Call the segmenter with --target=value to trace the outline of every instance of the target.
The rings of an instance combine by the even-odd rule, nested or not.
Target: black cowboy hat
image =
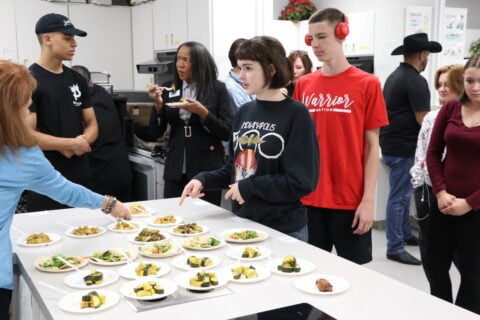
[[[427,50],[433,53],[441,52],[442,48],[441,44],[435,41],[429,41],[426,33],[418,33],[406,36],[403,40],[403,45],[396,48],[392,51],[391,55],[400,55],[419,52],[425,50]]]

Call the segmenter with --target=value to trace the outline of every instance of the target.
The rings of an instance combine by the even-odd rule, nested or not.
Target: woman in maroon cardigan
[[[429,234],[426,246],[426,256],[423,262],[432,294],[447,301],[452,301],[452,290],[448,273],[455,253],[458,260],[458,267],[461,277],[460,287],[455,302],[459,306],[480,314],[480,172],[479,168],[480,160],[480,54],[476,54],[469,59],[464,68],[464,91],[460,96],[459,101],[451,101],[444,105],[438,115],[432,132],[431,139],[427,153],[427,164],[438,206],[434,206],[432,215],[429,222]],[[445,147],[449,150],[442,162],[442,155]]]

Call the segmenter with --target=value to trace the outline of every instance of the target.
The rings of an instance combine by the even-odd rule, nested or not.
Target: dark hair
[[[466,63],[464,67],[464,71],[465,71],[469,68],[480,68],[480,53],[477,53],[472,56],[469,59]],[[464,89],[460,95],[459,100],[459,101],[463,103],[469,102],[470,100],[470,96],[469,98]]]
[[[324,8],[326,9],[319,10],[314,13],[310,18],[309,20],[309,24],[311,24],[324,21],[328,21],[329,24],[335,27],[338,23],[343,22],[345,22],[345,14],[339,10],[335,8]]]
[[[211,54],[203,44],[196,42],[190,41],[182,44],[178,47],[175,59],[176,60],[179,51],[184,45],[190,49],[190,58],[192,73],[192,78],[196,85],[197,93],[197,100],[201,99],[207,95],[207,92],[213,92],[215,88],[215,82],[218,76],[218,70],[214,60]],[[176,64],[174,65],[174,76],[173,81],[178,89],[182,87],[182,81],[178,75]]]
[[[247,40],[247,39],[242,38],[238,38],[232,43],[230,48],[229,51],[228,56],[232,67],[234,68],[238,67],[237,60],[235,54],[239,46]]]
[[[81,65],[75,65],[71,67],[71,69],[77,72],[83,76],[87,81],[89,84],[91,80],[91,76],[90,72],[85,66]]]
[[[259,62],[263,70],[265,81],[264,85],[272,89],[277,89],[285,87],[290,80],[292,72],[291,66],[286,56],[285,50],[280,42],[275,38],[267,36],[259,36],[246,41],[237,49],[236,56],[237,60],[250,60]]]
[[[292,65],[293,66],[297,58],[300,58],[305,69],[305,74],[311,73],[312,71],[313,64],[306,51],[298,50],[294,50],[296,51],[292,51],[288,57],[289,60]]]

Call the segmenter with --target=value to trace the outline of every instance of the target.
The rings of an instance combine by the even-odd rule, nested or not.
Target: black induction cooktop
[[[300,303],[275,309],[264,311],[257,313],[230,319],[231,320],[337,320],[324,312],[307,303]]]

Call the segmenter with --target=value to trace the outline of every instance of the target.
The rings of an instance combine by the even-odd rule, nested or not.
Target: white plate
[[[115,305],[119,302],[120,296],[116,293],[112,291],[108,290],[101,289],[96,291],[101,294],[105,295],[106,299],[104,304],[97,308],[80,308],[80,303],[82,299],[82,296],[86,295],[93,290],[87,290],[68,294],[59,301],[58,306],[64,311],[73,313],[86,314],[99,312],[109,308]]]
[[[138,279],[145,279],[150,277],[154,278],[163,276],[170,272],[170,268],[167,264],[159,262],[153,262],[141,261],[134,263],[130,263],[120,268],[119,271],[120,276],[124,277],[124,278],[133,280]],[[159,267],[159,269],[156,275],[142,276],[137,276],[135,270],[139,264],[141,262],[145,264],[150,263],[154,264]]]
[[[181,107],[189,104],[187,103],[189,102],[169,102],[171,103],[166,103],[167,106],[175,108],[177,107]]]
[[[47,272],[56,273],[60,273],[72,271],[76,270],[67,265],[62,269],[60,269],[52,267],[51,268],[43,267],[42,265],[53,257],[54,256],[49,256],[47,257],[40,257],[35,260],[34,264],[36,268],[42,271]],[[88,258],[84,257],[74,257],[81,260],[82,261],[78,264],[74,264],[75,267],[80,268],[81,268],[88,264]]]
[[[107,226],[107,229],[113,232],[124,233],[128,233],[137,232],[143,228],[144,226],[143,224],[136,222],[129,221],[128,223],[138,225],[137,228],[133,229],[126,229],[122,230],[113,228],[116,226],[117,222],[115,222]]]
[[[244,228],[240,229],[233,229],[225,230],[221,235],[224,240],[228,242],[237,243],[248,243],[259,242],[264,240],[268,238],[268,233],[256,229],[250,228]],[[241,239],[232,239],[231,236],[234,233],[240,232],[244,232],[245,231],[253,231],[257,233],[258,237],[250,239],[243,240]]]
[[[103,234],[107,231],[105,227],[92,225],[82,225],[84,226],[79,226],[70,228],[65,231],[65,234],[70,237],[75,238],[82,239],[95,237],[99,236]],[[77,235],[73,234],[73,231],[76,229],[84,227],[85,226],[89,228],[98,228],[99,230],[99,232],[94,234],[86,235]]]
[[[131,242],[138,245],[143,245],[151,243],[160,242],[162,242],[167,240],[171,237],[165,232],[160,231],[160,233],[164,238],[164,239],[156,241],[138,241],[134,239],[139,235],[139,232],[135,234],[128,236],[127,240],[128,239]],[[157,228],[156,230],[158,230]]]
[[[279,271],[277,267],[278,266],[282,264],[283,257],[282,259],[277,259],[273,261],[269,261],[267,264],[271,271],[277,274],[288,276],[297,276],[306,274],[312,272],[316,267],[316,265],[312,262],[308,260],[300,259],[296,259],[297,263],[300,267],[301,268],[299,272],[291,272],[291,273]]]
[[[153,208],[146,206],[142,204],[143,207],[145,208],[145,212],[133,214],[130,210],[130,205],[137,204],[137,203],[130,203],[132,204],[127,205],[128,208],[131,214],[131,217],[134,218],[146,217],[150,216],[156,212],[157,211]],[[138,203],[139,204],[141,204],[142,203]]]
[[[222,247],[225,246],[225,242],[223,240],[216,237],[204,236],[195,236],[185,240],[182,242],[182,246],[187,249],[193,250],[202,251],[214,250]],[[212,238],[216,240],[220,242],[218,244],[214,246],[210,246],[210,239]]]
[[[54,233],[45,233],[50,239],[51,240],[50,242],[35,244],[28,244],[26,241],[29,235],[21,237],[22,238],[17,239],[16,243],[21,246],[26,247],[41,247],[51,245],[60,241],[63,238],[59,235]]]
[[[136,259],[138,255],[136,250],[129,248],[110,248],[112,249],[108,249],[98,250],[94,251],[89,258],[89,261],[93,264],[104,266],[112,266],[121,265],[127,263],[128,259],[124,256],[127,255],[132,261]],[[96,253],[100,253],[100,254],[106,251],[108,250],[114,253],[114,254],[122,257],[121,260],[112,262],[105,261],[101,259],[91,257]]]
[[[201,232],[184,234],[173,231],[173,230],[181,225],[174,226],[172,227],[168,230],[172,235],[184,237],[189,237],[201,235],[206,233],[209,231],[208,228],[203,225],[197,224],[202,230]]]
[[[236,283],[253,283],[265,280],[271,276],[271,271],[267,268],[260,266],[255,265],[253,266],[257,272],[258,276],[259,277],[253,278],[246,278],[242,275],[240,279],[234,279],[232,269],[236,267],[238,267],[238,265],[236,265],[231,267],[224,271],[224,272],[228,272],[229,276],[229,281]],[[251,266],[248,264],[239,264],[246,267]]]
[[[75,288],[86,289],[94,289],[107,286],[117,281],[119,277],[117,272],[105,269],[92,269],[90,270],[84,270],[80,272],[76,272],[68,276],[64,280],[65,284]],[[84,282],[84,277],[90,274],[91,270],[95,270],[103,274],[103,280],[100,284],[94,285],[86,285],[85,280]]]
[[[265,259],[269,257],[270,257],[271,253],[272,253],[270,249],[260,246],[250,245],[248,246],[253,248],[261,253],[261,255],[256,257],[250,258],[243,258],[242,255],[243,252],[247,246],[235,247],[231,247],[226,253],[230,258],[238,260],[251,261],[255,261]]]
[[[220,258],[217,257],[213,255],[201,254],[197,254],[199,255],[183,255],[178,257],[172,261],[172,264],[176,267],[181,269],[190,271],[191,270],[195,270],[210,269],[215,267],[219,265],[221,262]],[[187,259],[191,256],[195,256],[200,259],[206,257],[211,259],[212,261],[212,265],[205,267],[195,267],[197,268],[192,267],[188,264],[187,263]]]
[[[166,216],[167,215],[162,215],[164,216],[155,216],[150,218],[145,222],[149,225],[157,227],[169,227],[182,223],[184,219],[182,217],[173,215],[176,221],[173,223],[155,223],[154,221],[159,218]]]
[[[176,244],[170,241],[165,241],[163,242],[149,243],[138,248],[138,250],[139,254],[146,257],[155,258],[164,258],[173,256],[183,251],[182,250],[177,244]],[[170,244],[171,246],[170,250],[167,251],[163,253],[153,253],[152,250],[154,250],[157,246],[157,248],[166,244]]]
[[[164,279],[155,279],[149,278],[151,279],[145,278],[147,279],[140,279],[134,280],[124,284],[120,289],[120,293],[124,296],[128,298],[140,300],[154,300],[161,299],[170,295],[174,293],[177,289],[177,285],[170,280]],[[152,281],[156,282],[156,284],[161,286],[164,290],[164,294],[155,294],[151,296],[138,297],[134,291],[135,287],[144,283],[148,281]]]
[[[314,274],[306,276],[300,278],[294,282],[295,287],[300,290],[307,293],[311,294],[320,295],[332,295],[341,293],[349,289],[350,285],[345,279],[333,275],[325,274]],[[316,280],[322,278],[323,278],[329,281],[332,285],[332,292],[322,292],[317,288],[316,284]]]
[[[223,271],[219,271],[213,272],[217,275],[218,285],[214,286],[206,287],[195,287],[190,285],[190,278],[194,277],[198,271],[197,272],[193,271],[194,272],[188,272],[182,273],[176,276],[174,281],[178,285],[183,288],[194,291],[209,291],[220,287],[225,285],[228,281],[229,279],[228,275],[224,272]]]

